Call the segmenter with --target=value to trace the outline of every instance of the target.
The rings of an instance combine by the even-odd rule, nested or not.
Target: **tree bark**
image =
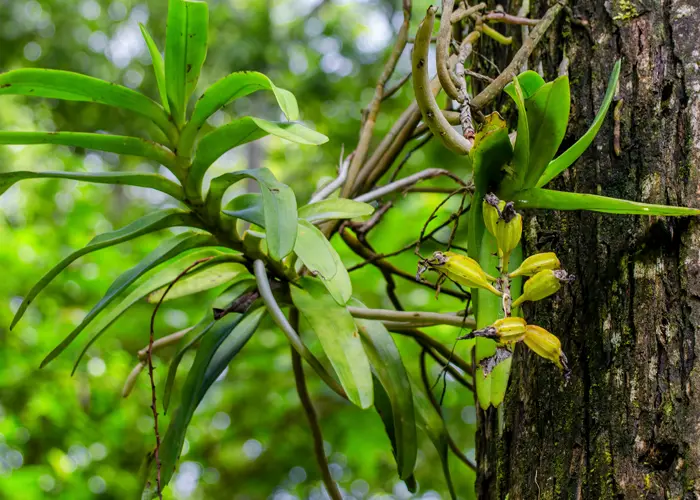
[[[559,336],[573,372],[568,386],[554,366],[518,347],[504,408],[481,413],[478,446],[480,499],[641,498],[700,499],[700,303],[700,226],[697,219],[617,216],[578,212],[535,211],[527,214],[525,254],[554,250],[566,268],[578,278],[553,298],[525,308],[527,319]],[[529,64],[535,70],[541,60],[548,80],[555,77],[564,52],[568,56],[572,95],[571,122],[563,147],[567,147],[585,132],[600,105],[614,61],[623,58],[618,97],[624,99],[620,122],[620,155],[615,155],[612,112],[608,116],[591,149],[553,185],[556,189],[612,196],[653,203],[700,206],[700,0],[581,0],[570,3],[574,16],[563,14]],[[531,18],[543,13],[546,2],[532,2]],[[508,12],[516,12],[519,5],[509,5]]]

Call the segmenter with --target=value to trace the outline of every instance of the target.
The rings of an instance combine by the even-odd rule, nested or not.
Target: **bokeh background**
[[[128,400],[121,397],[123,381],[136,362],[136,352],[146,345],[152,304],[139,304],[118,321],[91,349],[74,376],[69,373],[86,338],[82,338],[46,368],[38,370],[39,362],[76,324],[122,271],[132,266],[157,245],[163,235],[152,235],[86,256],[69,267],[39,297],[13,332],[8,327],[23,295],[53,264],[100,233],[122,226],[150,210],[172,204],[164,195],[137,188],[114,188],[67,181],[41,180],[20,182],[0,197],[0,492],[0,499],[87,498],[139,498],[139,466],[153,444],[150,390],[145,372]],[[402,18],[399,0],[209,0],[211,45],[198,91],[234,70],[260,70],[298,97],[303,120],[331,138],[322,148],[302,147],[272,139],[259,141],[219,159],[213,172],[265,166],[295,189],[300,204],[335,174],[342,145],[348,153],[356,144],[362,107],[370,101],[376,81]],[[205,398],[193,419],[178,472],[164,497],[182,499],[324,498],[313,455],[311,437],[294,387],[287,340],[267,323],[256,334]],[[162,50],[165,36],[166,0],[0,0],[0,72],[27,66],[76,71],[122,84],[158,98],[148,53],[137,26],[144,22]],[[423,435],[416,475],[420,491],[412,496],[397,476],[389,443],[377,413],[358,409],[338,399],[309,373],[310,390],[318,410],[333,475],[349,498],[448,498],[438,456]],[[6,96],[0,100],[0,129],[9,130],[107,131],[127,135],[144,135],[139,118],[119,110],[94,105]],[[0,147],[0,172],[22,169],[88,171],[132,170],[153,171],[159,167],[134,159],[64,147],[4,147]],[[417,238],[424,220],[443,195],[426,193],[405,195],[368,239],[378,251],[391,251]],[[474,409],[472,395],[448,379],[443,411],[454,439],[469,457],[473,457]],[[157,324],[157,335],[169,334],[198,322],[217,290],[163,304]],[[398,292],[408,308],[456,312],[464,305],[408,282],[398,282]],[[234,115],[252,114],[278,120],[279,113],[270,94],[260,92],[227,107],[212,118],[212,124],[226,123]],[[371,307],[390,307],[380,273],[368,266],[352,274],[355,294]],[[432,142],[412,156],[403,171],[406,175],[426,167],[449,167],[465,175],[455,157]],[[387,130],[412,98],[410,84],[384,104],[377,125],[377,137]],[[474,475],[452,456],[451,468],[460,498],[473,498]],[[397,337],[406,366],[417,376],[419,350],[412,342]],[[175,348],[161,351],[156,358],[157,380],[164,378]],[[454,328],[438,327],[425,330],[450,347],[458,332]],[[391,260],[410,272],[415,271],[416,258],[411,252]],[[359,262],[341,242],[333,241],[348,266]],[[408,47],[391,82],[409,72]],[[414,1],[413,32],[428,2]],[[456,206],[449,204],[439,213],[444,219]],[[187,355],[179,372],[183,375],[193,356]],[[438,377],[439,366],[431,366],[431,377]],[[423,254],[439,247],[426,244]]]

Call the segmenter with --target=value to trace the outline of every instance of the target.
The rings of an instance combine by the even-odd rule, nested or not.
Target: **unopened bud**
[[[558,258],[554,252],[546,252],[533,255],[524,260],[519,267],[508,275],[511,279],[518,276],[531,276],[543,270],[551,269],[550,270],[558,269],[561,265]]]
[[[573,276],[569,276],[564,270],[555,270],[547,269],[538,272],[525,283],[523,294],[516,300],[512,303],[512,307],[517,307],[525,301],[536,301],[547,297],[557,292],[561,287],[561,281],[567,282],[573,280]]]
[[[522,340],[526,332],[526,322],[523,318],[513,317],[507,317],[495,321],[492,325],[478,330],[474,330],[468,334],[459,338],[458,340],[479,337],[492,339],[504,344],[513,343]]]
[[[495,225],[495,235],[499,252],[506,259],[519,243],[522,235],[522,216],[516,213],[508,222],[505,218],[500,218]]]
[[[562,370],[568,373],[569,369],[567,365],[567,359],[561,348],[561,343],[558,338],[546,330],[536,325],[527,325],[524,339],[524,343],[533,351],[540,356],[551,361]]]
[[[484,223],[486,228],[491,235],[495,237],[496,235],[496,224],[501,215],[501,210],[505,207],[506,203],[505,201],[501,201],[493,194],[487,194],[484,198],[482,205]]]
[[[433,258],[425,263],[431,268],[445,275],[450,279],[458,284],[470,287],[486,289],[501,297],[503,293],[498,290],[490,283],[497,279],[487,274],[481,267],[477,261],[466,256],[451,252],[438,252],[433,253]]]

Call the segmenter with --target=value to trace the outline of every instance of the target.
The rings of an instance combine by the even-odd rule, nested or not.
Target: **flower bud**
[[[515,214],[508,222],[502,218],[498,220],[495,226],[495,235],[497,242],[497,246],[500,254],[506,259],[519,243],[522,235],[522,215],[515,213]]]
[[[468,257],[452,252],[438,252],[433,253],[433,258],[426,262],[431,268],[443,274],[453,281],[461,285],[478,288],[484,288],[501,297],[503,293],[498,290],[490,283],[497,279],[485,273],[477,261]]]
[[[532,276],[540,271],[549,269],[551,270],[558,269],[561,265],[558,258],[554,252],[546,252],[533,255],[524,260],[519,267],[508,275],[508,277],[513,278],[519,276]]]
[[[484,198],[482,205],[484,223],[486,228],[491,235],[495,237],[496,235],[496,222],[500,219],[501,211],[505,206],[506,202],[498,200],[496,196],[492,194],[487,194]]]
[[[464,339],[468,339],[478,337],[489,338],[504,344],[513,343],[522,340],[526,332],[526,322],[523,318],[515,317],[507,317],[496,320],[492,325],[478,330],[474,330],[468,334],[459,338],[459,340]]]
[[[555,336],[546,330],[538,326],[532,325],[527,325],[524,339],[524,343],[533,351],[540,356],[551,361],[563,371],[568,372],[567,359],[561,348],[560,340]]]
[[[546,269],[537,273],[528,280],[524,286],[524,292],[519,298],[512,303],[512,307],[517,307],[525,301],[536,301],[547,297],[557,292],[561,287],[561,281],[567,282],[572,280],[574,276],[570,276],[563,270],[556,270]]]

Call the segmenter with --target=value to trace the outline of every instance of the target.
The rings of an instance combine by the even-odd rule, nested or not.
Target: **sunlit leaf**
[[[534,95],[537,90],[545,84],[545,82],[541,75],[534,71],[528,70],[518,75],[517,78],[520,84],[523,94],[523,98],[527,99]],[[512,98],[514,98],[515,92],[513,83],[511,82],[504,87],[504,91]]]
[[[517,136],[514,148],[512,165],[514,170],[510,188],[515,191],[520,189],[524,182],[530,161],[530,132],[523,91],[520,85],[518,78],[514,78],[513,82],[513,91],[511,96],[515,102],[518,112]]]
[[[121,292],[125,290],[141,276],[151,269],[175,256],[193,248],[218,245],[216,241],[211,235],[188,231],[172,238],[162,244],[148,255],[137,265],[122,274],[115,280],[102,298],[88,313],[82,321],[64,340],[45,357],[40,366],[44,367],[68,347],[72,342],[98,314],[114,300]]]
[[[233,262],[225,262],[209,267],[204,271],[197,273],[188,274],[171,287],[164,299],[165,302],[211,289],[224,284],[229,283],[237,277],[247,273],[246,269],[242,264]],[[149,303],[158,303],[168,287],[169,286],[165,286],[149,295],[147,299]]]
[[[536,187],[542,187],[556,177],[572,164],[583,154],[593,141],[603,123],[605,116],[614,97],[620,73],[621,63],[619,59],[614,67],[609,80],[607,89],[600,108],[587,132],[572,146],[558,157],[551,161],[537,182]]]
[[[375,209],[371,205],[349,199],[340,198],[329,199],[309,204],[299,208],[299,217],[312,223],[316,223],[325,220],[350,219],[371,215]]]
[[[345,305],[352,295],[352,284],[348,273],[336,251],[321,231],[309,222],[302,219],[298,220],[298,231],[294,249],[295,253],[303,263],[312,273],[320,278],[330,294],[338,304]]]
[[[222,212],[228,216],[243,220],[260,227],[265,228],[264,209],[262,195],[258,193],[245,193],[234,198],[228,203]]]
[[[155,42],[150,35],[143,24],[139,23],[140,29],[149,51],[151,58],[157,85],[162,104],[167,113],[171,112],[167,96],[164,61],[160,51],[159,51]]]
[[[516,198],[517,208],[538,208],[560,210],[584,210],[604,213],[663,216],[687,216],[700,215],[700,209],[650,204],[589,194],[564,192],[540,188],[532,188],[519,193]]]
[[[162,229],[179,226],[199,227],[199,223],[195,217],[188,212],[177,209],[168,209],[153,212],[117,230],[99,235],[92,239],[85,247],[70,254],[45,274],[26,296],[18,309],[10,326],[11,330],[15,326],[34,299],[52,280],[74,261],[87,254],[104,248],[119,244]]]
[[[83,172],[57,172],[49,171],[43,172],[16,171],[12,172],[0,173],[0,196],[16,183],[22,180],[29,179],[55,178],[73,180],[91,183],[135,186],[154,189],[167,194],[181,201],[185,197],[182,188],[177,184],[162,176],[156,174],[120,172],[99,172],[95,173]]]
[[[355,319],[368,358],[374,372],[390,401],[391,409],[394,452],[400,477],[405,480],[412,475],[415,467],[417,452],[417,445],[416,426],[411,385],[398,349],[391,335],[381,322],[369,320]],[[352,305],[359,307],[365,307],[359,301],[352,299]],[[375,407],[378,400],[375,396]]]
[[[564,75],[540,88],[525,102],[530,132],[530,164],[526,177],[524,187],[534,186],[557,151],[565,135],[569,118],[570,104],[570,93],[568,77]]]
[[[164,111],[158,104],[142,94],[128,88],[81,74],[65,71],[45,69],[19,69],[0,74],[0,95],[22,95],[78,101],[93,102],[127,109],[151,119],[155,123],[172,139],[175,133],[175,128]]]
[[[207,53],[208,37],[208,28],[209,16],[208,5],[204,2],[187,0],[185,3],[186,7],[187,19],[186,58],[186,82],[185,103],[195,90]]]
[[[362,408],[368,408],[373,403],[373,384],[369,362],[362,345],[354,320],[345,307],[340,305],[329,295],[321,282],[311,278],[302,278],[299,282],[300,287],[294,286],[290,287],[293,302],[317,336],[341,383],[350,401]]]
[[[165,65],[166,87],[171,110],[177,124],[184,123],[185,107],[185,92],[187,21],[187,12],[184,0],[168,0],[168,8],[166,38]]]

